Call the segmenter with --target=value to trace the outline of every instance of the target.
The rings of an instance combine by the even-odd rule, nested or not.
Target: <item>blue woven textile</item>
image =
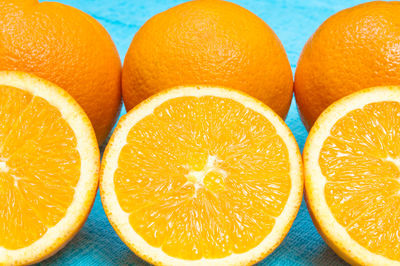
[[[356,5],[364,1],[346,0],[230,0],[253,12],[266,21],[279,37],[285,47],[294,73],[297,61],[304,44],[321,23],[331,15],[342,9]],[[103,209],[98,195],[90,215],[84,227],[66,247],[54,256],[40,265],[148,265],[132,253],[119,238],[109,223]],[[108,30],[117,46],[122,60],[136,31],[152,16],[185,1],[177,0],[148,0],[144,1],[104,0],[58,0],[58,1],[75,7],[89,14],[95,18]],[[314,227],[304,202],[289,233],[283,242],[270,256],[260,263],[260,265],[345,265],[344,261],[339,258],[324,242]],[[302,151],[306,139],[307,133],[300,120],[294,100],[286,121],[296,138]]]

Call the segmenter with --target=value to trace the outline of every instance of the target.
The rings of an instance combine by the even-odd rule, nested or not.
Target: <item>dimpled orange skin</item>
[[[249,11],[233,3],[217,0],[198,0],[188,2],[174,7],[153,17],[143,25],[134,37],[125,58],[122,77],[123,97],[126,109],[129,110],[146,98],[164,89],[185,85],[216,85],[241,90],[262,101],[284,118],[289,110],[293,92],[293,79],[290,65],[283,47],[277,36],[265,22]]]
[[[84,109],[93,124],[99,145],[105,140],[117,117],[121,106],[121,62],[115,46],[111,38],[104,28],[92,17],[72,7],[63,4],[52,2],[44,2],[40,3],[36,0],[9,0],[0,2],[0,70],[18,70],[32,73],[53,82],[70,93]]]
[[[370,87],[388,85],[400,85],[400,2],[382,2],[365,3],[339,12],[331,17],[323,23],[308,41],[303,49],[296,69],[294,89],[297,103],[304,123],[307,129],[311,128],[318,116],[333,102],[356,91]]]

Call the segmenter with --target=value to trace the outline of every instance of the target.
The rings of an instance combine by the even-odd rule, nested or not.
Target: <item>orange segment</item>
[[[317,225],[334,248],[349,262],[364,264],[375,264],[400,263],[400,212],[398,208],[400,200],[400,88],[375,88],[357,93],[336,103],[322,115],[316,127],[310,135],[305,152],[305,159],[307,178],[307,193],[313,214],[316,218]],[[330,212],[337,227],[341,227],[344,236],[336,236],[327,227],[328,219],[323,212]],[[315,202],[320,197],[324,197],[323,204]],[[358,247],[347,238],[357,243]],[[317,161],[316,166],[311,164]],[[349,251],[344,251],[346,247]]]
[[[0,138],[3,139],[7,136],[9,131],[14,123],[18,118],[21,114],[21,113],[31,101],[33,95],[28,92],[14,88],[11,88],[7,86],[1,85],[0,88],[0,118],[2,122],[0,124]]]
[[[0,131],[0,264],[31,263],[43,259],[56,251],[75,234],[85,220],[94,198],[97,183],[98,151],[93,131],[88,119],[82,110],[71,97],[59,88],[41,79],[20,72],[0,72],[0,117],[1,123]],[[83,165],[88,169],[82,170]],[[83,140],[87,143],[82,145]],[[75,210],[79,206],[80,210]]]
[[[25,201],[21,192],[16,190],[15,178],[9,174],[1,173],[1,184],[0,203],[1,201],[0,217],[2,225],[0,228],[1,237],[0,242],[1,247],[8,249],[17,249],[22,247],[31,245],[36,240],[43,236],[47,229],[46,227],[35,214],[35,210],[30,207]]]
[[[295,205],[290,217],[283,222],[288,230],[301,199],[301,172],[292,172],[300,167],[299,161],[293,162],[293,158],[299,159],[297,147],[291,145],[292,135],[289,140],[277,130],[277,122],[287,133],[288,130],[279,119],[271,121],[270,116],[277,117],[273,112],[249,97],[230,90],[214,88],[199,89],[187,87],[180,89],[172,90],[159,95],[148,101],[147,105],[154,105],[152,109],[144,104],[126,116],[125,121],[138,120],[130,126],[120,126],[115,132],[124,131],[124,137],[113,137],[110,145],[122,145],[114,154],[108,146],[104,160],[106,167],[109,160],[115,160],[109,175],[103,177],[113,184],[112,188],[102,183],[102,196],[106,211],[109,215],[117,207],[108,205],[107,191],[111,193],[122,211],[129,219],[120,217],[110,218],[112,223],[124,222],[151,248],[155,248],[166,256],[182,261],[226,259],[241,254],[245,255],[260,247],[276,227],[277,220],[288,205]],[[119,227],[114,225],[118,233],[129,243],[124,232]],[[297,195],[295,200],[289,198],[293,192]],[[261,252],[266,254],[272,251],[267,248]],[[236,98],[231,98],[230,94],[234,94]],[[149,113],[141,116],[141,112]],[[285,234],[281,232],[281,240]]]

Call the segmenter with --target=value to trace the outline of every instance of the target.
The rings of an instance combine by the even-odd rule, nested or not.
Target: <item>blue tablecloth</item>
[[[342,9],[358,4],[364,1],[346,0],[231,0],[234,2],[250,10],[266,21],[279,37],[285,47],[294,73],[298,58],[304,44],[321,23],[331,15]],[[117,236],[107,219],[104,212],[98,195],[88,220],[82,229],[76,236],[65,248],[41,264],[74,265],[145,265],[146,263],[132,253]],[[122,60],[136,31],[152,16],[184,1],[180,0],[147,0],[143,1],[135,0],[131,1],[117,0],[57,0],[82,10],[95,18],[108,30],[117,46]],[[313,225],[304,201],[289,233],[281,245],[259,265],[341,265],[346,264],[323,242]],[[296,138],[302,151],[307,133],[300,120],[294,100],[286,121]]]

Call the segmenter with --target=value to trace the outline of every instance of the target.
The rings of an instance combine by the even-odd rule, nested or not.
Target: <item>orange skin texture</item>
[[[333,102],[356,91],[369,87],[389,85],[400,85],[400,2],[369,2],[341,11],[332,16],[321,25],[308,41],[304,47],[296,68],[294,90],[297,103],[303,122],[308,130],[310,129],[320,114]]]
[[[269,106],[283,118],[287,115],[293,94],[293,78],[289,62],[285,51],[277,36],[267,24],[253,13],[233,3],[217,0],[198,0],[188,2],[174,7],[153,17],[143,25],[134,37],[125,58],[122,76],[123,97],[127,112],[144,99],[162,90],[176,86],[191,85],[214,85],[232,88],[243,91],[260,100]]]
[[[92,17],[72,7],[63,4],[52,2],[46,2],[40,3],[36,0],[9,0],[0,2],[0,70],[16,70],[29,72],[53,82],[70,93],[84,109],[93,124],[99,144],[103,143],[116,120],[121,106],[121,62],[116,48],[111,38],[104,28]]]

